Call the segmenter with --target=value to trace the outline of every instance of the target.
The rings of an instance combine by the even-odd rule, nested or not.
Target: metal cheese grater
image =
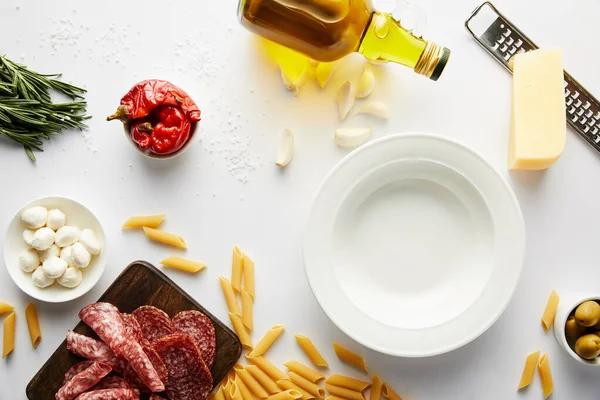
[[[491,55],[507,69],[512,72],[511,57],[518,53],[533,50],[539,48],[534,43],[503,15],[489,2],[485,2],[474,10],[470,17],[466,20],[465,25],[467,29],[478,43]],[[564,70],[564,81],[567,116],[567,121],[571,127],[593,147],[600,152],[600,102],[568,73]],[[479,37],[470,26],[482,18],[483,10],[489,14],[487,20],[492,22]]]

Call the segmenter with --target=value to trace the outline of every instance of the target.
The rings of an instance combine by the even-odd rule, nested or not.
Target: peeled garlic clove
[[[325,88],[334,70],[337,65],[337,62],[322,62],[317,65],[315,72],[315,76],[319,84],[323,88]]]
[[[308,60],[300,65],[292,65],[288,63],[280,62],[279,63],[282,79],[287,89],[294,92],[295,96],[297,93],[299,88],[306,82],[308,75],[309,66],[308,65]]]
[[[362,98],[366,97],[371,94],[375,86],[375,78],[371,66],[367,64],[360,79],[355,95],[358,98]]]
[[[342,119],[345,119],[347,115],[353,106],[354,105],[355,97],[354,89],[352,83],[347,80],[340,88],[337,95],[338,110]]]
[[[357,128],[353,129],[349,128],[340,128],[335,131],[334,140],[338,146],[347,148],[356,147],[366,142],[372,131],[372,127],[366,128]]]
[[[291,160],[293,156],[294,146],[294,136],[293,132],[289,129],[285,129],[282,134],[279,143],[277,152],[276,165],[280,167],[285,167]]]
[[[385,119],[389,118],[389,108],[383,103],[374,101],[366,103],[359,108],[355,115],[362,114],[369,114],[381,118]]]

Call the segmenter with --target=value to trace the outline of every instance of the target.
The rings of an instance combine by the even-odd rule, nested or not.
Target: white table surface
[[[544,173],[509,173],[506,169],[511,76],[480,48],[464,30],[463,22],[477,4],[474,0],[422,2],[428,14],[428,36],[452,49],[452,58],[440,82],[431,82],[402,67],[390,65],[378,69],[375,97],[391,105],[392,115],[387,122],[373,121],[374,137],[410,130],[438,132],[461,141],[477,150],[509,179],[522,206],[528,237],[527,256],[520,283],[508,309],[490,330],[467,346],[445,355],[423,359],[403,359],[379,354],[354,343],[328,320],[313,298],[304,275],[301,253],[302,232],[315,190],[330,168],[347,153],[333,144],[333,130],[339,126],[333,86],[323,92],[313,83],[306,84],[295,99],[282,85],[276,66],[257,54],[255,38],[236,22],[236,1],[159,1],[129,2],[109,0],[100,2],[3,0],[0,4],[0,52],[37,70],[64,73],[64,79],[85,86],[92,120],[85,136],[75,132],[51,139],[33,165],[21,149],[0,139],[0,242],[14,211],[34,198],[52,195],[69,196],[89,206],[100,218],[108,235],[109,265],[98,285],[84,297],[70,303],[57,305],[36,302],[44,337],[37,350],[30,347],[23,309],[30,300],[13,284],[4,268],[0,269],[0,300],[14,304],[17,311],[17,344],[12,356],[0,361],[0,399],[22,399],[27,382],[63,340],[66,330],[78,323],[77,310],[98,298],[126,265],[137,258],[155,263],[176,251],[149,243],[141,232],[123,232],[120,226],[130,214],[167,213],[164,229],[178,232],[188,240],[187,256],[205,261],[209,267],[197,277],[168,271],[168,275],[223,321],[228,317],[216,276],[229,273],[232,246],[237,244],[255,259],[257,268],[256,339],[272,324],[285,323],[286,333],[268,355],[277,364],[293,358],[305,359],[292,339],[295,332],[310,335],[338,373],[355,373],[336,360],[330,343],[340,341],[364,356],[371,370],[392,383],[406,399],[542,399],[538,380],[521,396],[515,392],[526,353],[538,349],[548,352],[555,379],[555,399],[596,400],[600,394],[599,371],[578,364],[561,350],[551,334],[544,334],[539,321],[549,292],[555,288],[560,294],[600,292],[597,262],[600,185],[600,156],[569,129],[566,150],[558,163]],[[128,144],[118,123],[103,121],[115,109],[121,96],[137,81],[149,78],[165,78],[188,90],[203,111],[202,129],[185,155],[169,163],[144,159]],[[540,45],[562,47],[566,68],[593,93],[600,95],[600,61],[595,42],[600,4],[592,0],[556,1],[496,1],[498,7]],[[274,167],[275,140],[285,127],[296,131],[296,156],[285,172]],[[343,123],[348,126],[368,123],[365,119]]]

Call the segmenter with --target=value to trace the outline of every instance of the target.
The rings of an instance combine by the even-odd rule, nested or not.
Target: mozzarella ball
[[[51,257],[44,262],[42,266],[45,275],[50,278],[57,278],[63,275],[68,266],[65,261],[57,257]]]
[[[71,257],[73,266],[80,268],[84,268],[88,266],[91,260],[91,255],[82,244],[78,242],[73,245],[71,249]]]
[[[82,272],[78,268],[74,267],[68,267],[62,276],[57,279],[57,282],[61,285],[68,288],[73,288],[77,286],[81,283],[82,279]]]
[[[64,226],[59,228],[56,234],[56,244],[60,247],[65,247],[73,244],[79,240],[80,232],[79,228],[72,226]]]
[[[32,275],[32,278],[34,285],[40,288],[44,288],[49,286],[53,284],[54,283],[54,279],[49,277],[44,274],[42,266],[38,266],[35,270]]]
[[[94,232],[90,229],[85,229],[81,231],[80,238],[80,242],[86,249],[90,253],[94,255],[99,254],[101,249],[100,244]]]
[[[60,252],[60,258],[66,262],[68,262],[67,263],[69,267],[73,267],[72,252],[72,246],[68,246],[63,248],[62,248]]]
[[[30,229],[37,229],[43,227],[46,223],[48,215],[48,212],[46,208],[41,206],[37,206],[26,210],[21,215],[21,220],[26,227]]]
[[[38,250],[45,250],[50,248],[55,241],[55,233],[52,229],[45,227],[39,229],[35,232],[34,237],[32,243],[32,247]]]
[[[59,257],[60,252],[60,248],[55,244],[53,244],[49,249],[43,250],[39,252],[39,258],[41,263],[42,263],[51,257]]]
[[[66,218],[65,214],[61,211],[57,209],[53,209],[48,211],[46,226],[56,231],[60,228],[65,225],[66,219]]]
[[[34,230],[26,229],[23,233],[22,235],[23,239],[28,246],[32,246],[34,236],[35,232]]]
[[[40,264],[40,259],[36,250],[31,248],[24,250],[20,253],[18,258],[19,266],[24,272],[30,273],[34,271]]]

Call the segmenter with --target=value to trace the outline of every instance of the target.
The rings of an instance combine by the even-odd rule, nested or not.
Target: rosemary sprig
[[[22,144],[27,154],[32,161],[36,161],[33,150],[42,151],[42,139],[48,139],[64,130],[77,129],[81,130],[87,127],[84,121],[91,117],[85,115],[87,103],[82,99],[86,90],[58,80],[61,74],[39,74],[0,55],[0,136],[5,136],[18,143]],[[70,102],[53,104],[50,97],[50,90],[54,90],[74,100]]]

